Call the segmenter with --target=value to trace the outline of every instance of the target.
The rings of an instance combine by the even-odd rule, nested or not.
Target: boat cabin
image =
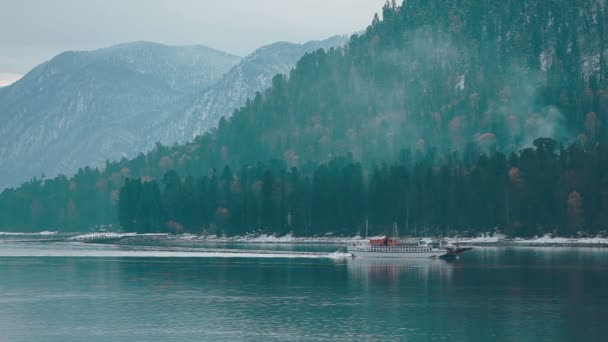
[[[399,244],[399,242],[393,238],[385,237],[384,237],[380,239],[370,239],[369,241],[372,246],[395,246]]]

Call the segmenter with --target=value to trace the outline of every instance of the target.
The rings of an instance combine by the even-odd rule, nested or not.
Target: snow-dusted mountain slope
[[[20,80],[0,90],[0,187],[16,185],[20,182],[42,174],[73,173],[79,167],[87,165],[99,165],[107,159],[115,159],[134,154],[133,145],[139,143],[145,132],[145,127],[164,120],[176,108],[181,108],[184,100],[215,82],[234,65],[239,62],[240,58],[226,53],[201,46],[176,47],[144,42],[136,42],[88,52],[65,52],[33,69]]]

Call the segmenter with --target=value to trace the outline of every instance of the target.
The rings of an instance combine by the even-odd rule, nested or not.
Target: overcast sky
[[[363,29],[370,23],[375,12],[379,12],[385,0],[47,0],[0,0],[0,85],[9,83],[39,64],[66,50],[88,50],[126,42],[143,40],[174,45],[201,44],[243,56],[260,46],[278,41],[302,42],[315,39],[321,39],[337,34],[351,33]]]

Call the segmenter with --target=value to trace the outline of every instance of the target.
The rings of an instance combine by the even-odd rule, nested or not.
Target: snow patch
[[[517,244],[532,245],[604,245],[608,246],[608,238],[600,237],[592,237],[572,238],[552,236],[551,234],[546,234],[542,236],[537,236],[531,239],[513,239],[512,242]]]
[[[0,232],[0,236],[51,236],[56,235],[59,233],[56,231],[42,231],[40,232]]]
[[[321,237],[297,237],[291,234],[280,236],[269,234],[249,234],[241,236],[225,236],[211,235],[199,236],[188,234],[185,234],[173,237],[175,240],[180,240],[193,241],[191,240],[224,243],[245,243],[268,244],[345,244],[362,239],[358,235],[354,237],[337,237],[329,235]]]
[[[71,237],[67,240],[76,241],[83,241],[102,240],[121,239],[121,238],[138,236],[139,237],[166,237],[170,234],[148,234],[126,233],[102,232],[97,232],[95,233],[90,233]]]
[[[464,90],[465,86],[465,75],[459,75],[456,80],[456,84],[455,88],[460,91]]]
[[[506,241],[507,239],[506,235],[499,233],[484,233],[472,238],[462,238],[458,239],[459,242],[468,243],[498,243],[502,241]],[[451,238],[447,239],[449,242],[456,242],[457,238]]]

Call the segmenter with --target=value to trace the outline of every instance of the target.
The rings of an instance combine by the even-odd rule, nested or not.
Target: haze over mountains
[[[346,37],[334,37],[328,40],[303,44],[278,43],[261,48],[245,59],[202,46],[173,46],[144,42],[129,43],[92,51],[63,53],[37,67],[11,86],[0,88],[0,119],[4,123],[0,128],[0,187],[16,185],[32,177],[53,176],[59,173],[71,174],[84,165],[101,166],[107,160],[116,160],[149,150],[157,142],[168,144],[186,141],[216,125],[221,116],[229,114],[244,103],[246,98],[267,87],[274,73],[287,73],[304,53],[317,49],[343,44]]]

